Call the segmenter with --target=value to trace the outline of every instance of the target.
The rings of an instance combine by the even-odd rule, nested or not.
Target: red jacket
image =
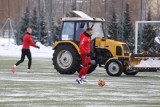
[[[26,33],[23,38],[23,45],[22,49],[30,49],[30,46],[37,47],[34,42],[33,42],[31,37],[29,33]]]
[[[80,38],[80,44],[79,47],[81,56],[82,55],[89,54],[90,52],[90,40],[91,40],[89,36],[86,36],[88,35],[84,32],[85,33],[81,33]]]

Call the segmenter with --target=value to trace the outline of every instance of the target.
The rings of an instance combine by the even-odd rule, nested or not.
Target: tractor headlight
[[[129,56],[130,52],[128,46],[125,44],[122,45],[124,50],[124,54],[125,56]]]

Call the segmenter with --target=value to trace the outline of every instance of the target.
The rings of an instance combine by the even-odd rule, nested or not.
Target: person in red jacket
[[[32,40],[31,36],[32,30],[31,28],[27,28],[27,32],[24,36],[23,38],[23,42],[22,51],[21,58],[12,68],[12,73],[14,73],[14,69],[20,64],[24,61],[26,55],[28,59],[29,60],[28,63],[28,72],[32,72],[31,71],[32,58],[30,50],[30,46],[32,46],[39,49],[40,47],[35,44]]]
[[[78,79],[77,77],[76,81],[78,84],[83,84],[83,82],[87,82],[86,77],[86,75],[90,66],[91,59],[90,56],[91,51],[90,47],[90,43],[92,34],[93,33],[92,28],[87,28],[85,32],[81,33],[80,38],[80,43],[79,47],[80,53],[82,64],[82,68],[79,74],[78,75]]]

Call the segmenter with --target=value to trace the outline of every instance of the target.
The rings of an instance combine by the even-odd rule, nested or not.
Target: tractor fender
[[[76,49],[79,54],[80,54],[79,48],[77,44],[72,41],[57,41],[59,42],[55,42],[52,47],[52,50],[55,50],[59,45],[66,44],[70,44],[71,45]]]
[[[110,60],[117,59],[118,61],[118,58],[116,57],[111,57],[113,58],[109,58],[106,62],[105,65],[106,67],[106,65]]]

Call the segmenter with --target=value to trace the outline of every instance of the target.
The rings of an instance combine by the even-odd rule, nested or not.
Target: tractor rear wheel
[[[116,59],[110,59],[112,60],[108,61],[106,65],[105,64],[106,71],[109,76],[120,76],[121,75],[123,70],[123,66],[122,62]]]
[[[66,45],[61,45],[56,48],[54,53],[53,56],[53,63],[56,70],[61,74],[73,74],[80,69],[80,57],[76,49],[71,45],[65,44]]]

